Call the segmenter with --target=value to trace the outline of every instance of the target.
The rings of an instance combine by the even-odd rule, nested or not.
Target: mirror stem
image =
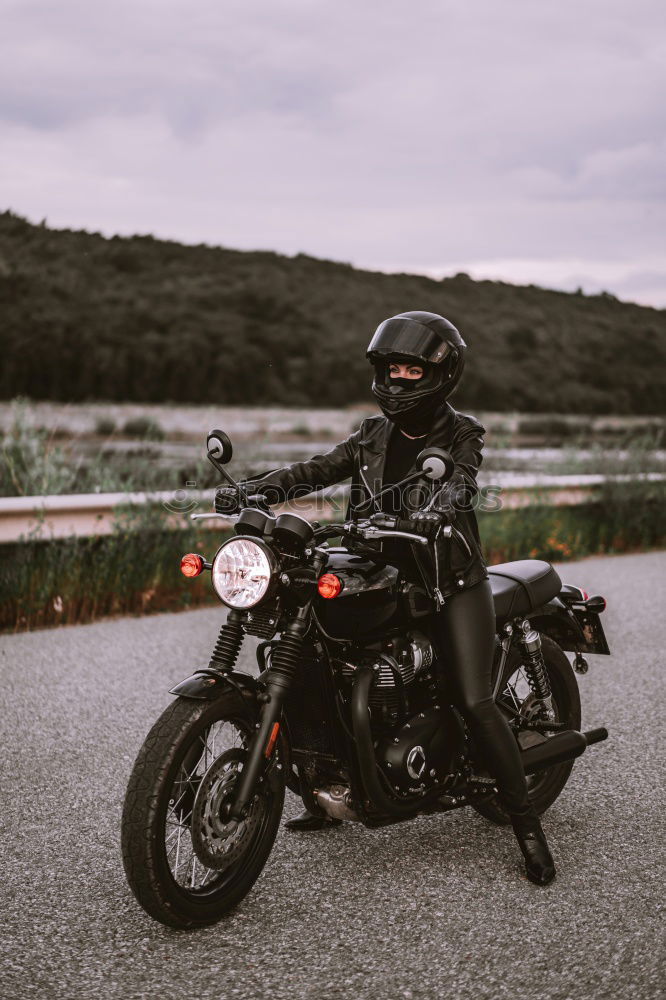
[[[357,511],[375,501],[386,493],[394,489],[398,489],[422,475],[422,470],[417,470],[398,483],[391,484],[378,492],[372,495],[366,500],[359,504],[353,506],[356,511]]]
[[[241,500],[246,507],[249,506],[249,503],[247,495],[242,487],[230,475],[222,464],[218,462],[216,458],[209,452],[207,452],[207,456],[210,461],[227,482],[230,485],[238,491]]]

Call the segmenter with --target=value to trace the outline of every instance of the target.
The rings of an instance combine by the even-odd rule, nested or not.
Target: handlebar
[[[415,532],[414,521],[379,512],[366,519],[330,523],[320,526],[314,523],[314,537],[318,542],[344,534],[364,540],[401,539],[417,544],[428,545],[430,540],[422,534]],[[248,497],[249,505],[265,511],[269,507],[263,494],[255,494]],[[194,514],[190,515],[192,520],[217,517],[226,518],[233,516],[232,511],[226,513]],[[451,525],[444,525],[440,534],[445,538],[450,539],[454,530]],[[239,508],[235,513],[241,513]]]

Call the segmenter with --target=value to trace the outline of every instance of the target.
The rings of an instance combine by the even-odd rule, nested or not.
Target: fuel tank
[[[342,548],[331,548],[327,564],[323,572],[334,574],[341,582],[342,588],[337,597],[327,599],[317,596],[315,600],[315,609],[318,620],[326,632],[336,638],[359,639],[382,633],[397,618],[399,601],[398,592],[398,571],[395,567],[378,565],[365,557],[353,554]]]

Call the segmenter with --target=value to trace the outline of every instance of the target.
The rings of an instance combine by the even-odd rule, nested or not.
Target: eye
[[[411,375],[415,377],[420,377],[423,373],[422,369],[417,367],[413,368],[410,368],[409,373]]]

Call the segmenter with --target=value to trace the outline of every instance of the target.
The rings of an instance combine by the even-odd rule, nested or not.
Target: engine
[[[439,698],[434,666],[435,651],[428,637],[420,631],[411,631],[370,646],[347,645],[343,656],[332,660],[340,685],[350,694],[358,669],[369,666],[376,670],[376,679],[369,695],[370,723],[377,761],[389,785],[398,793],[417,792],[434,785],[441,785],[455,768],[455,762],[463,737],[459,721],[448,705]],[[319,806],[330,816],[341,819],[358,819],[348,784],[321,774],[313,783],[313,794]]]
[[[435,656],[433,646],[426,635],[416,630],[369,648],[350,647],[345,658],[333,660],[343,680],[352,685],[358,667],[368,665],[379,668],[370,696],[370,705],[373,733],[378,736],[383,735],[417,709],[433,703],[437,691],[432,671]]]

